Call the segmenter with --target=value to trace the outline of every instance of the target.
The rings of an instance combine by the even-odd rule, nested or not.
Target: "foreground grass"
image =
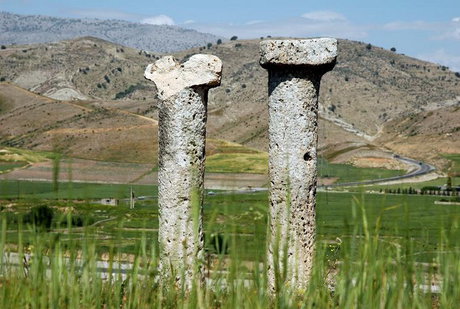
[[[385,225],[380,217],[371,217],[360,200],[353,203],[350,217],[346,223],[346,236],[336,241],[318,243],[313,275],[308,289],[302,292],[294,287],[283,284],[281,271],[276,293],[273,298],[267,289],[264,263],[250,263],[242,258],[238,240],[228,233],[230,253],[226,255],[208,254],[205,273],[207,278],[204,285],[196,284],[190,292],[182,289],[174,282],[163,282],[161,274],[157,272],[157,250],[148,247],[149,237],[145,234],[135,244],[135,252],[129,263],[125,263],[127,270],[122,271],[118,263],[122,258],[119,244],[124,238],[120,235],[109,245],[104,258],[107,262],[104,267],[99,261],[103,258],[97,251],[99,242],[92,233],[86,232],[78,239],[64,241],[52,233],[41,231],[34,232],[31,242],[26,246],[20,241],[17,247],[19,255],[16,263],[7,263],[4,257],[0,262],[0,308],[235,308],[455,308],[460,298],[460,262],[458,258],[459,250],[455,245],[458,233],[458,221],[441,228],[437,239],[438,247],[434,252],[432,263],[426,264],[418,263],[414,254],[415,241],[408,233],[389,242],[381,237],[381,227]],[[8,255],[9,248],[5,241],[8,227],[3,219],[0,242],[0,249]],[[21,241],[21,227],[17,227],[19,237]]]

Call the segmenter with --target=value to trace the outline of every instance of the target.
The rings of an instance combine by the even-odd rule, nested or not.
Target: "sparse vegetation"
[[[136,85],[131,85],[126,89],[124,91],[120,92],[115,95],[115,99],[122,99],[133,93],[137,90],[144,89],[145,87],[144,85],[140,84],[134,84]]]

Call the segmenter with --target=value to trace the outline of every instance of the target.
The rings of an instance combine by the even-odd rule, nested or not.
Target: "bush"
[[[207,45],[207,49],[210,49],[212,47],[212,43],[208,43]]]
[[[131,85],[126,89],[125,90],[120,92],[115,95],[115,99],[121,99],[136,91],[137,90],[146,88],[143,85],[139,84],[134,84],[136,85]]]
[[[7,48],[6,47],[5,45],[1,45],[1,49],[3,50]]]
[[[24,223],[28,224],[32,224],[35,228],[36,230],[40,229],[44,229],[49,230],[51,226],[54,215],[54,212],[49,206],[45,205],[41,205],[39,206],[33,207],[29,213],[24,217]]]
[[[218,39],[216,43],[218,44],[216,45],[218,45],[222,44],[222,40],[220,39]]]
[[[455,75],[456,77],[460,78],[460,72],[456,72]]]
[[[236,40],[239,38],[237,36],[233,36],[229,39],[232,41]]]
[[[372,48],[372,46],[370,43],[366,45],[366,49],[369,50],[373,49]]]
[[[0,80],[0,82],[3,82],[7,79],[5,77],[1,77]]]
[[[393,52],[396,52],[396,48],[394,47],[393,46],[390,50]]]
[[[235,43],[235,48],[243,47],[242,46],[242,44],[238,43],[236,45]]]

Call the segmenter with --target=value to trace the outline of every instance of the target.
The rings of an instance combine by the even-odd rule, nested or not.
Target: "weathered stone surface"
[[[261,67],[267,67],[271,65],[288,65],[301,66],[310,65],[314,66],[335,63],[337,55],[337,40],[330,38],[313,38],[315,39],[293,40],[268,40],[260,42],[260,50],[261,54],[260,63]]]
[[[220,85],[221,63],[217,57],[205,55],[194,55],[185,64],[180,65],[171,57],[165,57],[156,62],[154,72],[152,64],[148,67],[146,73],[157,85],[162,94],[163,101],[160,106],[159,117],[159,224],[160,270],[163,278],[167,280],[173,275],[176,281],[187,288],[192,287],[192,279],[202,275],[200,264],[203,260],[203,245],[202,214],[207,106],[207,95],[209,88]]]
[[[217,57],[212,55],[198,54],[192,56],[183,64],[178,63],[172,56],[165,56],[158,60],[153,64],[148,65],[145,71],[144,76],[155,83],[158,89],[158,95],[160,99],[165,100],[176,94],[183,89],[198,86],[205,86],[214,87],[220,85],[222,72],[222,61]]]
[[[316,227],[315,218],[317,174],[318,104],[320,80],[324,72],[334,64],[336,55],[334,39],[314,39],[310,40],[261,41],[261,63],[269,71],[269,172],[271,185],[269,194],[270,204],[270,238],[268,248],[268,273],[269,285],[272,291],[276,290],[276,273],[281,274],[286,269],[286,277],[283,283],[299,289],[305,288],[310,278],[314,252]],[[325,47],[331,48],[325,51]],[[269,63],[277,65],[265,65]]]

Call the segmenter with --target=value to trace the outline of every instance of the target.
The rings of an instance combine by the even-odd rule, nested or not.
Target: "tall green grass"
[[[80,238],[66,239],[64,235],[72,232],[71,217],[67,218],[67,231],[58,233],[36,229],[28,244],[23,243],[21,236],[28,227],[17,224],[18,246],[11,246],[6,242],[7,222],[3,218],[0,241],[0,248],[6,256],[15,253],[19,256],[15,263],[8,263],[3,257],[0,262],[0,308],[7,308],[456,308],[460,299],[460,253],[457,243],[459,227],[456,219],[445,224],[437,235],[437,245],[430,263],[420,263],[413,248],[420,239],[415,240],[410,230],[392,226],[400,237],[387,238],[382,232],[385,228],[381,216],[370,216],[361,199],[355,199],[351,216],[345,223],[346,233],[337,236],[336,241],[318,242],[313,272],[309,287],[302,292],[294,286],[281,285],[276,294],[272,296],[267,287],[265,258],[257,260],[242,259],[237,238],[231,228],[221,236],[228,241],[229,250],[208,253],[203,266],[206,279],[205,285],[194,284],[191,290],[180,289],[175,282],[162,280],[163,276],[157,270],[158,259],[155,247],[147,245],[153,241],[147,233],[136,243],[135,254],[128,256],[122,254],[121,245],[124,236],[120,233],[111,243],[104,254],[98,251],[99,242],[93,231],[89,229],[83,232]],[[216,216],[211,215],[206,225],[219,225]],[[122,260],[129,269],[120,269]],[[101,275],[101,267],[106,268],[105,276]],[[409,220],[409,213],[401,212]]]

